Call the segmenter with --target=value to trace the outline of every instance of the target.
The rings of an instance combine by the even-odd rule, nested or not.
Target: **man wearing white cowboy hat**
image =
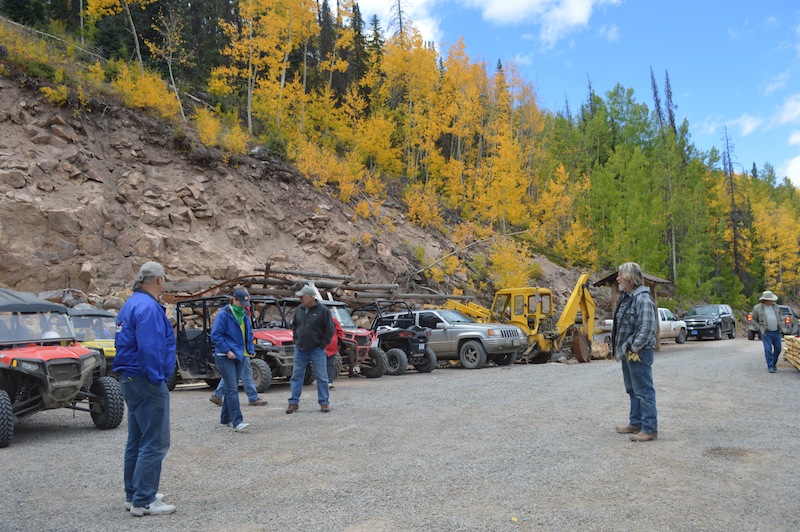
[[[759,299],[761,300],[754,308],[752,312],[753,321],[760,333],[763,345],[767,366],[770,373],[776,373],[776,364],[782,348],[780,325],[781,318],[778,306],[774,303],[779,299],[772,291],[764,291]]]

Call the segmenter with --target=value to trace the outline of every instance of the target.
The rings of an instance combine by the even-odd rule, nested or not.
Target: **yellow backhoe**
[[[509,323],[517,326],[527,333],[530,346],[520,359],[529,363],[538,363],[547,362],[553,353],[568,347],[580,362],[590,361],[591,339],[594,333],[595,303],[588,290],[589,273],[584,273],[578,280],[559,318],[556,320],[551,289],[539,287],[505,288],[496,292],[491,310],[471,302],[466,303],[454,300],[448,300],[445,307],[456,310],[481,322]]]

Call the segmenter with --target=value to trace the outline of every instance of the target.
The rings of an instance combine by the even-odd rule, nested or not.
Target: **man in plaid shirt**
[[[615,311],[612,332],[612,347],[615,358],[621,361],[625,388],[630,398],[629,425],[616,427],[617,433],[630,434],[631,441],[640,442],[655,440],[657,436],[657,420],[656,399],[652,376],[652,367],[658,322],[657,317],[657,310],[649,290],[644,284],[641,268],[637,263],[630,262],[619,265],[617,280],[622,295]]]

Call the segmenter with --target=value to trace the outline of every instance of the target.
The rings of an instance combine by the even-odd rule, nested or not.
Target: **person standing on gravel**
[[[176,357],[176,342],[173,329],[164,309],[158,301],[164,290],[165,274],[163,266],[155,262],[146,262],[140,269],[134,283],[134,292],[122,307],[116,319],[117,331],[115,337],[116,354],[112,369],[120,374],[120,388],[128,410],[128,436],[124,454],[125,507],[135,516],[172,514],[176,506],[162,502],[163,495],[158,492],[163,460],[170,446],[170,402],[166,380],[175,371]]]
[[[298,410],[303,383],[308,364],[311,363],[317,383],[318,402],[323,413],[329,412],[329,392],[325,349],[334,336],[335,328],[330,310],[316,299],[316,290],[311,286],[307,285],[295,294],[300,297],[300,305],[296,310],[292,324],[292,328],[295,346],[294,351],[293,371],[290,381],[291,396],[288,402],[286,413],[290,414]]]
[[[339,323],[338,319],[334,317],[333,320],[335,329],[335,333],[330,342],[325,348],[326,360],[326,367],[329,385],[329,389],[334,389],[334,385],[333,381],[336,373],[335,361],[336,355],[339,351],[339,339],[344,336],[343,330]]]
[[[211,331],[211,339],[215,346],[215,362],[224,384],[224,395],[219,426],[232,426],[234,431],[241,432],[249,428],[249,423],[244,422],[241,410],[238,391],[238,384],[242,376],[244,362],[250,363],[246,353],[252,353],[254,349],[252,325],[246,311],[250,303],[249,293],[243,289],[238,289],[233,292],[230,304],[224,307],[216,316]]]
[[[248,398],[248,406],[263,406],[267,404],[267,401],[260,398],[253,379],[251,361],[254,354],[251,347],[249,351],[245,349],[243,364],[241,381],[246,394]],[[225,382],[222,378],[217,387],[209,399],[213,403],[222,407],[225,387]],[[251,320],[249,295],[245,290],[241,290],[243,298],[247,294],[245,303],[246,319],[252,324]]]
[[[782,337],[780,329],[781,316],[778,308],[775,303],[779,299],[772,291],[764,291],[760,298],[760,302],[754,307],[752,312],[753,320],[759,331],[761,336],[767,367],[769,373],[775,373],[777,361],[782,349]]]
[[[629,262],[620,265],[618,269],[617,282],[622,293],[615,311],[612,330],[612,347],[615,358],[621,361],[625,388],[630,398],[629,425],[616,427],[616,431],[621,434],[630,434],[630,440],[636,442],[650,441],[657,439],[657,421],[656,394],[653,386],[652,369],[657,328],[658,324],[656,307],[649,290],[644,284],[643,274],[638,263]]]

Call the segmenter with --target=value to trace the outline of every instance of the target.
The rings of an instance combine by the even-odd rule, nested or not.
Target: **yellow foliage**
[[[528,286],[531,274],[531,261],[529,255],[522,245],[509,238],[503,238],[497,240],[493,245],[489,257],[490,265],[487,274],[497,288]]]
[[[366,232],[362,234],[362,240],[365,245],[370,245],[372,241],[373,236],[368,232]]]
[[[484,240],[491,237],[494,233],[491,227],[483,226],[471,221],[458,224],[455,228],[451,238],[453,242],[457,247],[462,248],[473,242]]]
[[[112,86],[122,95],[127,105],[136,108],[151,108],[164,118],[173,118],[179,111],[179,105],[173,93],[169,91],[166,83],[155,73],[145,70],[143,75],[137,68],[131,69],[123,61],[117,61],[115,66],[119,75],[112,82]]]
[[[428,269],[428,271],[431,279],[438,283],[444,282],[445,278],[445,274],[443,270],[436,266],[433,266]]]
[[[349,202],[352,197],[359,192],[358,184],[359,170],[354,168],[351,163],[340,158],[328,148],[314,143],[304,136],[299,136],[290,143],[288,151],[289,155],[300,172],[308,176],[316,188],[320,188],[329,183],[337,184],[339,188],[339,198],[345,202]]]
[[[408,219],[421,227],[442,227],[443,221],[437,195],[431,188],[427,188],[418,182],[408,187],[404,193],[403,198],[408,207]]]
[[[596,248],[594,250],[593,237],[593,233],[590,227],[585,226],[580,220],[574,220],[568,230],[560,241],[555,244],[554,251],[564,257],[568,265],[572,266],[577,265],[596,265],[598,257]]]
[[[244,129],[239,123],[235,123],[223,132],[220,139],[220,147],[229,155],[234,155],[246,153],[248,144],[250,137]]]
[[[444,273],[447,275],[452,275],[458,273],[464,274],[467,271],[459,259],[456,255],[451,255],[442,260]]]
[[[195,120],[200,141],[207,146],[215,146],[221,130],[221,124],[212,111],[204,108],[200,108],[196,111]]]
[[[62,83],[64,80],[64,73],[62,69],[57,69],[54,77],[55,87],[43,87],[39,90],[55,105],[62,106],[67,103],[68,95],[68,89],[66,85]]]
[[[368,218],[370,213],[370,208],[369,203],[365,200],[361,200],[355,207],[354,219],[357,219],[359,217],[364,218]]]

